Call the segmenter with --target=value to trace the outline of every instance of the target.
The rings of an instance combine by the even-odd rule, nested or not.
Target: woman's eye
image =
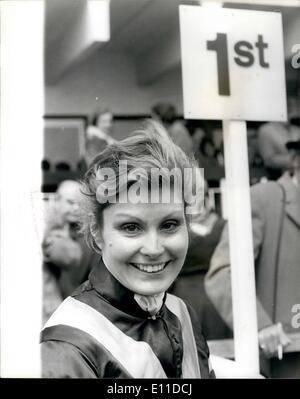
[[[167,232],[171,232],[175,231],[178,227],[180,223],[177,221],[170,221],[163,223],[162,228],[162,229]]]
[[[130,223],[131,224],[125,224],[121,226],[121,229],[126,232],[129,233],[136,233],[140,231],[140,229],[138,225]]]

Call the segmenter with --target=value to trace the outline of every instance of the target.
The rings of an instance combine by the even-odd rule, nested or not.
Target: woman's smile
[[[135,263],[131,262],[130,265],[131,265],[137,269],[142,272],[149,273],[159,273],[163,271],[171,261],[172,260],[170,260],[166,262],[154,263]]]

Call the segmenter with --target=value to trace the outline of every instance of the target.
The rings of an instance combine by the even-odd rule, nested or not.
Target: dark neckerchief
[[[103,299],[111,304],[115,307],[124,312],[133,316],[146,319],[150,317],[149,313],[143,310],[138,304],[134,298],[135,293],[131,291],[125,287],[108,271],[101,258],[99,265],[93,268],[89,276],[89,280],[90,284]],[[166,295],[165,296],[163,302],[162,308],[157,315],[157,317],[161,317],[164,311]]]

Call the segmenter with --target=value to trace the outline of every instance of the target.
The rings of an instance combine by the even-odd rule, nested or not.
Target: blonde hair
[[[169,170],[176,168],[184,175],[184,168],[197,169],[198,165],[194,158],[188,156],[172,141],[167,132],[161,124],[153,120],[147,120],[142,128],[133,132],[128,138],[112,144],[108,146],[94,159],[84,177],[82,184],[82,191],[85,195],[84,208],[82,220],[82,231],[89,246],[97,252],[100,251],[96,243],[95,238],[102,222],[102,212],[110,203],[100,203],[97,196],[97,190],[102,181],[99,177],[103,168],[111,168],[118,179],[119,175],[119,166],[121,161],[126,161],[128,174],[140,168],[147,171],[149,177],[151,168],[155,168]],[[117,194],[120,193],[120,187],[117,185]],[[195,187],[189,187],[189,190],[195,191]],[[186,190],[186,184],[181,189]],[[193,180],[189,182],[193,185]]]

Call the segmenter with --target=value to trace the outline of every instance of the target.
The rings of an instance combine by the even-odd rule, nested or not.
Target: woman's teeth
[[[164,263],[154,264],[156,265],[145,264],[131,263],[134,267],[141,271],[149,273],[154,273],[162,271],[164,269],[168,262],[162,262]]]

